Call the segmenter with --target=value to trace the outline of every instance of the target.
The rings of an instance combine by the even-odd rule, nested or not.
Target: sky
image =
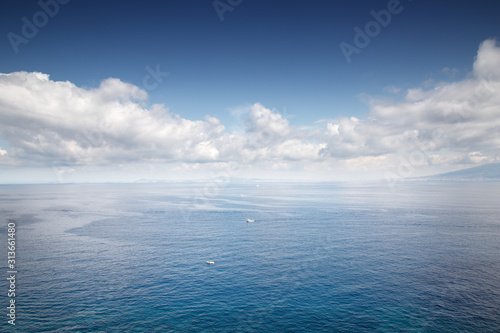
[[[180,180],[243,179],[247,178],[325,181],[383,179],[393,183],[405,178],[456,170],[500,161],[500,43],[500,1],[381,1],[287,1],[229,0],[157,1],[9,0],[0,2],[0,176],[0,183],[63,182],[128,182],[143,179]]]

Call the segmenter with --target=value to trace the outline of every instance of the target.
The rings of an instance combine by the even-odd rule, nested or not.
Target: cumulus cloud
[[[385,155],[404,152],[408,153],[417,150],[428,156],[428,163],[439,163],[437,156],[442,153],[455,156],[456,163],[465,161],[464,155],[472,151],[480,151],[481,159],[469,159],[469,161],[495,161],[499,159],[500,133],[500,49],[494,40],[485,40],[480,46],[473,67],[472,77],[462,81],[450,83],[446,82],[437,83],[431,88],[426,90],[420,87],[408,89],[404,101],[387,102],[373,99],[368,103],[371,111],[368,119],[340,118],[327,123],[328,145],[322,153],[332,156],[356,157]]]
[[[136,86],[114,78],[106,79],[97,88],[81,88],[70,82],[52,81],[48,74],[21,72],[0,75],[0,141],[8,144],[0,148],[0,165],[32,166],[62,164],[74,166],[85,165],[112,165],[122,163],[176,163],[184,169],[191,165],[234,162],[243,164],[268,163],[271,169],[282,166],[287,169],[302,162],[302,170],[329,170],[329,165],[335,164],[368,169],[370,165],[383,165],[415,151],[421,152],[421,163],[432,165],[462,163],[481,163],[499,160],[500,140],[500,49],[494,40],[486,40],[480,45],[469,77],[463,81],[434,83],[431,87],[415,87],[406,91],[402,100],[395,101],[371,99],[368,103],[370,114],[363,119],[348,115],[329,120],[315,127],[299,128],[292,125],[280,114],[258,103],[237,110],[245,118],[236,130],[228,131],[217,118],[207,115],[203,120],[189,120],[172,113],[163,105],[148,106],[146,92]],[[391,86],[384,90],[397,94],[399,88]]]
[[[90,89],[80,88],[69,82],[58,82],[50,80],[48,74],[18,72],[0,75],[0,136],[10,144],[9,155],[19,163],[41,164],[58,161],[77,164],[101,164],[142,160],[181,160],[194,161],[214,160],[219,156],[213,140],[224,132],[224,128],[216,118],[206,116],[205,120],[191,121],[170,113],[168,109],[160,105],[154,105],[150,108],[142,107],[148,94],[136,86],[114,79],[104,80],[98,88]]]
[[[68,82],[51,81],[47,74],[37,73],[17,72],[0,75],[0,137],[9,143],[10,150],[0,150],[0,156],[8,155],[9,161],[2,159],[3,164],[34,165],[64,164],[69,165],[101,165],[132,162],[179,162],[202,163],[233,160],[245,162],[264,159],[286,159],[295,160],[315,157],[320,146],[314,143],[301,141],[285,118],[258,103],[250,107],[243,125],[244,133],[228,133],[218,119],[207,115],[203,120],[188,120],[172,113],[162,105],[146,106],[147,93],[134,85],[112,78],[103,81],[98,88],[85,89]]]
[[[497,45],[497,41],[492,39],[488,39],[481,43],[478,52],[477,56],[474,62],[473,69],[474,75],[478,78],[493,79],[500,80],[500,49]]]

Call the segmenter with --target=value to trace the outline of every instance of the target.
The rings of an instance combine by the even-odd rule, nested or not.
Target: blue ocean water
[[[385,183],[219,183],[180,184],[106,184],[0,185],[1,244],[6,244],[8,221],[15,221],[17,238],[16,327],[11,327],[3,314],[2,331],[35,332],[500,332],[500,183],[399,183],[393,189]],[[1,283],[3,310],[7,313],[6,280]],[[0,268],[7,272],[6,257]]]

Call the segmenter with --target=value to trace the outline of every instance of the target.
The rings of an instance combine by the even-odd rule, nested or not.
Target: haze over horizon
[[[1,3],[2,40],[0,49],[0,183],[135,181],[141,179],[208,179],[216,177],[322,180],[405,178],[442,173],[500,161],[500,46],[496,39],[500,36],[499,3],[493,1],[471,2],[377,1],[362,3],[233,1],[204,1],[156,3],[45,0]]]

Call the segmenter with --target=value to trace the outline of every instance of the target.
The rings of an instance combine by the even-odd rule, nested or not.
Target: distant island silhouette
[[[445,180],[454,181],[500,181],[500,163],[492,163],[483,165],[451,172],[440,174],[423,177],[411,178],[414,180],[438,180],[447,181]]]

